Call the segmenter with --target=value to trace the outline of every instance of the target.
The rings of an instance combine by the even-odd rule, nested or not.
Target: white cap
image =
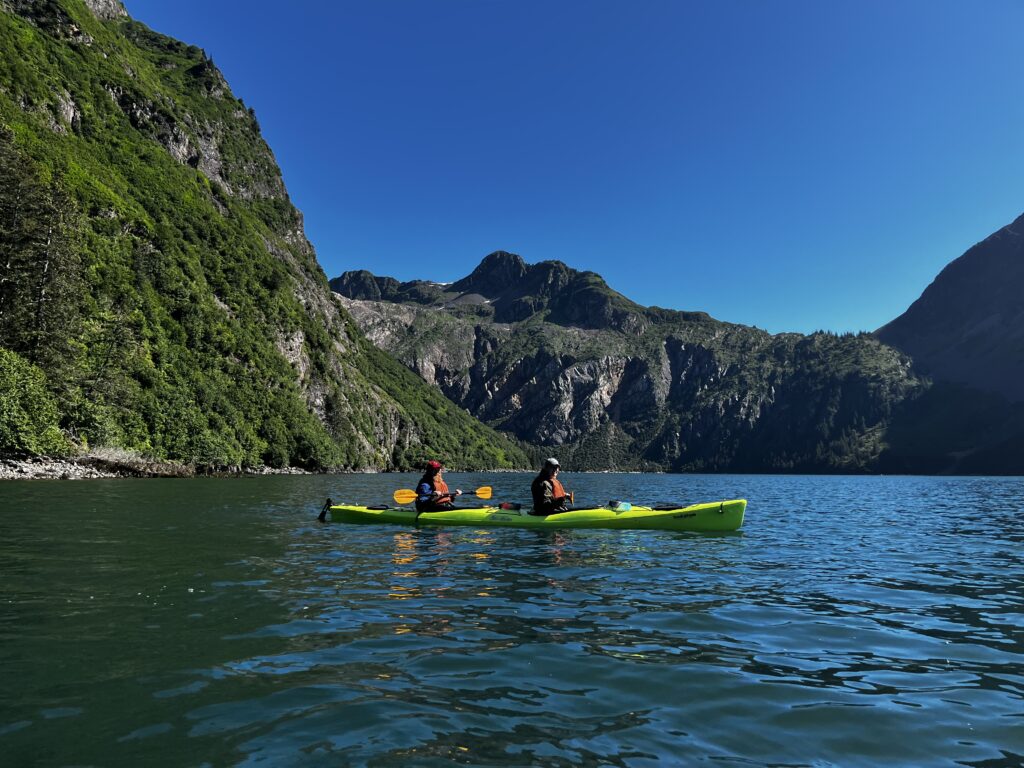
[[[553,466],[558,467],[560,466],[560,462],[555,458],[547,458],[544,464]]]

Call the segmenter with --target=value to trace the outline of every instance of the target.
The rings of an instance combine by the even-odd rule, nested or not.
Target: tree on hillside
[[[79,234],[80,218],[75,202],[64,190],[59,177],[44,182],[38,167],[20,152],[10,133],[0,130],[0,345],[13,350],[45,372],[52,383],[63,380],[74,360],[73,343],[80,333],[82,286]]]

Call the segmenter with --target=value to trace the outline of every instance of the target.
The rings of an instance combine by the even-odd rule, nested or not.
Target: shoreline
[[[200,466],[150,459],[118,449],[100,449],[78,456],[51,457],[47,456],[16,456],[0,454],[0,482],[7,480],[71,480],[137,478],[193,478],[204,477],[237,478],[277,475],[319,475],[414,474],[419,470],[343,469],[311,471],[296,467],[274,468],[268,466],[240,467],[213,470]],[[1022,477],[1017,475],[982,473],[968,475],[905,473],[855,472],[735,472],[675,473],[662,470],[617,470],[576,470],[569,473],[583,475],[591,474],[714,475],[767,475],[790,476],[880,477],[895,476],[922,477]],[[453,473],[497,473],[524,474],[535,473],[534,469],[502,469],[448,470]]]
[[[92,453],[81,456],[63,457],[36,456],[32,457],[0,457],[0,480],[74,480],[128,478],[183,478],[206,477],[236,477],[274,475],[298,475],[315,474],[295,467],[277,469],[265,466],[223,471],[205,471],[192,465],[152,460],[117,452],[118,455]]]
[[[0,456],[0,482],[7,480],[70,480],[140,478],[255,477],[274,475],[352,475],[385,473],[389,474],[414,473],[419,470],[344,469],[311,471],[296,467],[274,468],[265,465],[214,470],[176,462],[154,460],[117,449],[101,449],[79,456],[52,457],[48,456]],[[530,472],[534,470],[495,469],[491,470],[465,470],[472,472]]]

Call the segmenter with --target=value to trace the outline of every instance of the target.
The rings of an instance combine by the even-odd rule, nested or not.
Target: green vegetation
[[[43,372],[13,352],[0,348],[0,443],[13,452],[31,454],[47,454],[58,453],[67,449],[67,444],[58,427],[58,410],[53,397],[46,388]]]
[[[310,468],[410,468],[435,453],[458,468],[522,466],[526,457],[511,441],[487,429],[372,348],[333,299],[251,110],[235,98],[204,51],[158,34],[129,19],[101,23],[79,0],[48,0],[0,13],[0,269],[0,345],[40,370],[58,409],[53,422],[37,427],[51,438],[18,439],[0,433],[0,450],[57,450],[51,426],[58,425],[71,445],[117,447],[213,469],[264,464]]]

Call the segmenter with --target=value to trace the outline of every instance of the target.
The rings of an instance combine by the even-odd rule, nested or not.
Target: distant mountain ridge
[[[345,273],[330,282],[332,290],[348,298],[377,301],[408,302],[430,305],[452,301],[462,304],[489,304],[494,322],[503,323],[521,322],[539,313],[545,313],[545,322],[587,329],[626,329],[648,310],[608,287],[600,275],[593,272],[573,270],[559,260],[528,264],[520,256],[503,251],[497,251],[485,257],[472,273],[448,286],[417,279],[403,284],[391,277],[378,277],[364,270]],[[706,313],[693,313],[705,318]]]
[[[643,307],[612,290],[598,274],[573,270],[559,261],[528,264],[521,257],[500,250],[487,256],[471,274],[448,285],[424,281],[401,282],[364,271],[348,272],[330,281],[368,337],[481,420],[533,446],[536,454],[556,452],[579,469],[656,469],[676,471],[942,472],[1024,472],[1024,456],[1011,448],[1024,438],[1024,409],[954,382],[933,382],[917,373],[911,358],[871,334],[777,334],[713,319],[705,313]]]
[[[1024,219],[1022,215],[970,249],[945,267],[917,300],[901,315],[877,331],[878,338],[911,356],[921,371],[939,380],[957,383],[1000,394],[1014,402],[1024,402]]]
[[[925,387],[910,371],[910,361],[867,334],[856,336],[778,334],[716,320],[705,314],[644,307],[613,291],[597,273],[577,271],[556,260],[530,265],[518,256],[501,251],[489,254],[471,274],[449,285],[418,281],[402,282],[363,271],[346,273],[330,282],[369,337],[478,418],[544,451],[556,450],[579,468],[661,469],[679,471],[864,471],[877,466],[886,447],[881,434],[895,407]]]

